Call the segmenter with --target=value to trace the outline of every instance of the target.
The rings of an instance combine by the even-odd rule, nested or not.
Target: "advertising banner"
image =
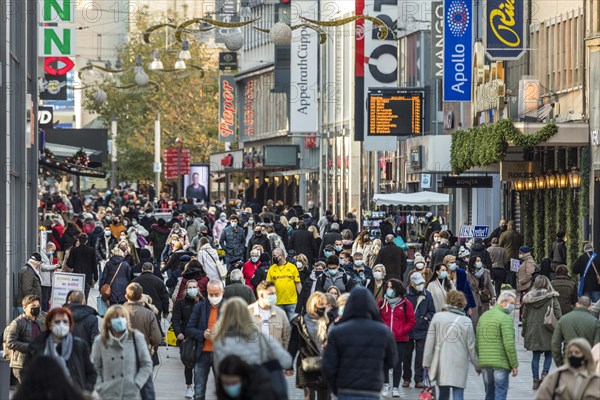
[[[183,175],[183,187],[185,188],[184,197],[191,200],[196,204],[209,205],[210,183],[210,169],[208,165],[192,165],[189,170],[189,174]]]
[[[444,39],[444,7],[443,2],[437,1],[432,3],[432,15],[431,19],[432,21],[431,27],[432,49],[432,64],[433,74],[436,79],[441,79],[443,76],[443,71],[444,51],[443,47]]]
[[[368,135],[367,98],[370,88],[397,87],[397,69],[398,65],[397,52],[396,28],[398,16],[398,0],[378,1],[373,4],[366,5],[364,0],[355,0],[356,13],[376,17],[384,22],[388,29],[386,37],[380,38],[380,29],[377,25],[365,20],[358,20],[355,27],[356,37],[355,90],[355,140],[364,142],[364,151],[392,151],[396,149],[397,137],[374,136]]]
[[[317,31],[304,26],[292,31],[290,77],[290,133],[313,133],[317,131],[318,111],[317,95],[318,91],[318,59],[319,37]],[[311,19],[318,19],[317,10],[314,0],[294,0],[294,6],[291,11],[298,14],[292,16],[292,25],[303,24],[300,16]]]
[[[50,305],[50,309],[60,307],[67,302],[67,296],[71,291],[78,290],[84,292],[85,288],[85,274],[81,274],[60,272],[54,272],[53,277]]]
[[[487,56],[493,60],[515,60],[520,58],[524,54],[526,41],[525,22],[525,0],[487,0],[486,10],[485,27],[485,40],[484,40]]]
[[[444,0],[444,28],[443,91],[443,100],[447,102],[471,102],[472,98],[472,76],[473,40],[473,13],[472,0]]]
[[[220,75],[219,117],[219,140],[222,142],[235,142],[236,138],[236,83],[233,75]]]

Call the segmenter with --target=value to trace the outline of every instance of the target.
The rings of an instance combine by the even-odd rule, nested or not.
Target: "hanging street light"
[[[581,177],[580,173],[576,167],[573,167],[571,171],[568,175],[569,184],[570,188],[575,189],[580,187],[581,183]]]
[[[189,41],[185,40],[182,43],[182,49],[179,53],[178,55],[178,59],[185,60],[189,60],[192,58],[191,53],[189,50]]]
[[[153,54],[153,59],[150,65],[149,69],[152,70],[163,70],[164,68],[164,66],[161,60],[160,59],[160,54],[158,51],[154,51]]]

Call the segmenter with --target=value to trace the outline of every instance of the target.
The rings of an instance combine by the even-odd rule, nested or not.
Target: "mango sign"
[[[38,22],[40,26],[38,28],[38,52],[40,57],[56,57],[75,56],[75,29],[71,27],[66,27],[60,24],[74,22],[75,12],[75,0],[38,0]],[[51,24],[55,26],[47,26]]]
[[[52,291],[50,303],[50,308],[61,307],[66,301],[67,296],[71,291],[76,290],[84,291],[85,287],[85,275],[83,274],[68,273],[62,272],[56,272],[53,274]]]

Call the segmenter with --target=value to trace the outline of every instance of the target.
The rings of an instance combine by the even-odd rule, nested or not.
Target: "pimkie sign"
[[[75,0],[38,0],[38,21],[40,25],[38,28],[38,52],[40,57],[66,57],[75,55],[75,29],[71,27],[64,27],[61,23],[73,23],[75,18]]]
[[[525,0],[487,0],[487,4],[485,12],[486,17],[485,20],[486,25],[485,30],[485,42],[486,52],[489,58],[493,60],[515,60],[520,58],[524,54],[525,50],[526,35],[525,28],[525,16],[524,12]]]
[[[234,77],[231,75],[221,75],[220,80],[219,125],[219,140],[222,142],[234,142],[236,138],[236,83]]]

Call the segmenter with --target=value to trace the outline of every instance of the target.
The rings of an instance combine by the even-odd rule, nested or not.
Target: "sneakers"
[[[402,387],[405,388],[409,387],[411,382],[407,380],[406,380],[404,381],[403,382]]]
[[[401,397],[400,396],[400,393],[399,388],[393,388],[392,393],[392,397],[397,398]]]
[[[192,399],[194,396],[194,391],[193,387],[188,387],[186,391],[185,399]]]
[[[533,384],[533,390],[538,390],[540,386],[540,380],[536,379],[534,379]]]
[[[381,395],[384,397],[388,397],[390,393],[390,385],[388,384],[384,384],[383,389],[382,387]]]

